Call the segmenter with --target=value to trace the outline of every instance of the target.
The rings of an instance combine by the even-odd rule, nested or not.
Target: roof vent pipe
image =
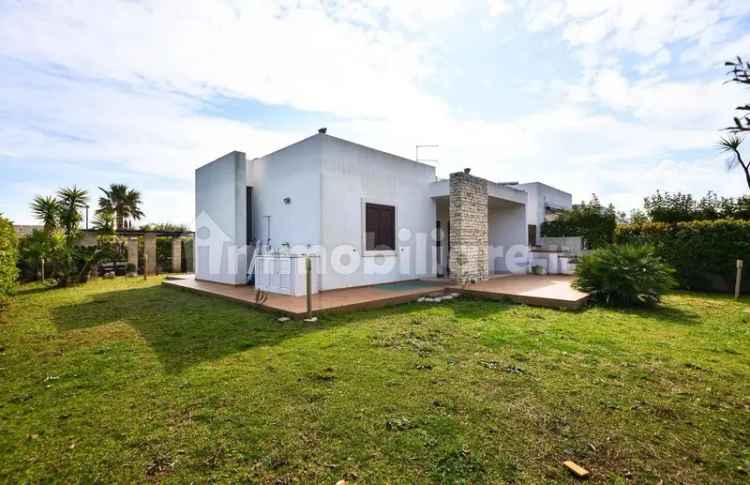
[[[326,134],[327,132],[327,128],[325,127],[321,127],[318,131],[318,133],[322,134]]]

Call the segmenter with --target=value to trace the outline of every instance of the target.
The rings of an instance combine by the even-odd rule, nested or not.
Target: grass
[[[273,316],[232,303],[160,286],[160,280],[116,279],[58,291],[25,286],[0,321],[0,482],[190,482],[333,483],[344,478],[356,483],[573,482],[560,462],[569,458],[591,470],[593,482],[747,483],[750,469],[750,300],[738,303],[726,297],[684,293],[670,295],[661,309],[566,312],[466,299],[436,305],[418,304],[324,317],[320,323],[276,322]]]

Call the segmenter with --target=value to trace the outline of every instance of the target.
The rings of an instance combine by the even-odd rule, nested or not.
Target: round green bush
[[[674,270],[657,256],[653,247],[646,245],[618,245],[595,250],[590,254],[581,258],[576,268],[576,279],[573,285],[578,289],[590,293],[593,301],[608,305],[632,306],[641,305],[651,305],[659,302],[662,294],[675,287]]]

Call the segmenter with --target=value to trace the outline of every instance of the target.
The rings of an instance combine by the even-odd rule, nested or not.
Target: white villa
[[[435,167],[330,136],[322,128],[317,134],[259,158],[248,159],[243,152],[234,151],[196,170],[196,279],[233,285],[247,285],[249,267],[255,271],[256,286],[275,292],[297,295],[305,293],[304,260],[311,256],[313,292],[425,278],[449,277],[459,281],[482,280],[495,274],[528,272],[530,246],[540,241],[539,227],[552,213],[572,207],[570,194],[541,183],[497,183],[472,175],[468,169],[438,180]]]

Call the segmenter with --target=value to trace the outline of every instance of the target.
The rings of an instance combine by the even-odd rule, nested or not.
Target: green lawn
[[[450,483],[574,481],[560,463],[569,458],[591,470],[593,482],[667,483],[748,482],[750,467],[750,300],[738,303],[726,297],[684,293],[671,295],[661,309],[648,311],[590,309],[578,313],[464,299],[442,304],[417,304],[324,317],[319,324],[277,323],[274,317],[239,305],[163,287],[157,278],[99,281],[73,289],[43,290],[37,286],[24,287],[0,323],[0,482],[204,482],[332,483],[344,478],[357,483]]]

